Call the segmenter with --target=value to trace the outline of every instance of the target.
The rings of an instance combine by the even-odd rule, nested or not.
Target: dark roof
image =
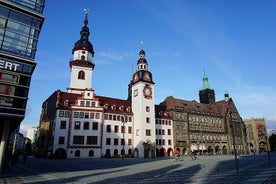
[[[167,112],[166,111],[166,106],[159,105],[155,105],[155,116],[156,118],[165,119],[171,119],[171,118]]]
[[[184,100],[175,98],[171,96],[168,96],[164,101],[159,104],[166,107],[166,110],[177,110],[184,111],[190,113],[214,116],[219,116],[223,117],[227,115],[228,107],[229,102],[231,99],[228,101],[224,101],[224,100],[217,102],[208,104],[200,103],[194,100],[192,101]]]
[[[73,53],[76,50],[80,49],[84,49],[90,52],[90,54],[91,52],[93,57],[94,55],[94,53],[93,46],[89,40],[89,38],[90,32],[88,27],[87,26],[88,22],[87,15],[87,13],[84,21],[84,27],[83,25],[81,32],[80,30],[81,39],[76,42],[72,51]]]

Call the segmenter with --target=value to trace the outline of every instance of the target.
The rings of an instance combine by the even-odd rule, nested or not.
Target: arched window
[[[94,157],[94,152],[95,151],[91,150],[89,152],[89,157]]]
[[[78,79],[85,79],[85,73],[82,69],[81,71],[79,71],[78,75]]]
[[[83,54],[81,57],[82,62],[83,61],[85,61],[85,56]]]
[[[75,157],[80,157],[80,150],[76,150],[75,153]]]

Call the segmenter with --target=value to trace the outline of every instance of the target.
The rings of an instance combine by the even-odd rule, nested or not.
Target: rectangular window
[[[111,125],[107,125],[107,132],[111,132]]]
[[[98,130],[98,122],[93,122],[92,130]]]
[[[69,115],[69,111],[65,111],[65,117],[67,117],[68,119]]]
[[[90,107],[90,101],[86,101],[86,107]]]
[[[100,114],[98,113],[96,113],[96,119],[100,119]]]
[[[75,125],[74,128],[76,129],[80,129],[80,121],[75,121]]]
[[[128,134],[132,134],[132,127],[129,126],[128,129]]]
[[[125,145],[125,143],[124,139],[121,139],[121,145]]]
[[[162,139],[162,145],[165,145],[165,139]]]
[[[112,120],[112,115],[109,115],[109,120]]]
[[[61,121],[60,124],[60,129],[66,129],[66,121]]]
[[[111,145],[111,138],[106,138],[106,145]]]
[[[89,117],[89,113],[87,112],[86,111],[84,116],[87,120]]]
[[[171,145],[171,140],[169,139],[168,141],[168,145]]]
[[[146,131],[146,136],[151,136],[151,131],[152,130],[148,129]]]
[[[114,145],[118,145],[118,138],[114,138]]]
[[[59,111],[59,117],[64,117],[64,111]]]
[[[84,107],[85,101],[81,101],[80,104],[81,107]]]
[[[89,122],[84,122],[83,127],[84,130],[88,130],[89,128]]]
[[[128,139],[128,145],[132,145],[132,139]]]
[[[165,135],[165,130],[162,130],[162,135]]]
[[[168,135],[171,135],[171,129],[168,129]]]
[[[98,137],[96,136],[87,136],[87,144],[97,145]]]
[[[94,119],[94,113],[90,113],[90,119]]]
[[[79,117],[80,118],[84,118],[84,112],[80,112]]]
[[[117,133],[119,132],[119,126],[115,125],[114,128],[114,132]]]
[[[79,112],[74,112],[74,118],[78,118],[79,116]]]
[[[150,118],[148,116],[146,119],[147,124],[148,123],[150,123]]]
[[[158,139],[156,139],[156,145],[158,145]]]
[[[125,126],[121,126],[121,133],[125,133]]]
[[[117,121],[121,121],[121,116],[117,116]],[[123,120],[123,119],[122,118],[122,120]]]
[[[108,120],[108,114],[104,114],[104,120]]]
[[[65,137],[59,137],[59,141],[58,144],[64,144],[65,142]]]
[[[91,107],[95,107],[95,102],[91,102]]]
[[[84,144],[84,136],[74,136],[73,139],[73,144]]]

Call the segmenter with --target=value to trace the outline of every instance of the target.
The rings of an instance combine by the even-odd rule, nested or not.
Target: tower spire
[[[208,81],[208,78],[205,73],[205,69],[204,71],[203,81],[203,85],[200,91],[199,92],[200,103],[206,103],[204,104],[213,103],[215,102],[215,94],[214,89],[211,88]]]
[[[208,79],[208,78],[205,73],[205,70],[204,69],[203,83],[202,89],[200,90],[208,89],[212,89],[209,84]]]
[[[84,25],[87,26],[88,22],[88,15],[89,9],[84,9],[85,15]]]
[[[81,30],[80,33],[81,39],[76,42],[72,51],[73,54],[75,50],[81,50],[79,49],[86,50],[92,54],[92,57],[94,57],[94,53],[93,46],[89,40],[89,37],[90,33],[89,29],[87,25],[88,25],[88,15],[89,9],[84,9],[85,14],[84,25]]]

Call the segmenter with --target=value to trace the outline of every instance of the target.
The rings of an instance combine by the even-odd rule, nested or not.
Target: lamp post
[[[246,125],[246,129],[247,143],[249,151],[250,156],[251,155],[251,151],[250,142],[249,127],[249,125]]]
[[[266,139],[266,144],[267,148],[268,158],[269,164],[271,161],[270,153],[269,144],[268,146],[269,142],[267,135],[266,137],[265,135]]]
[[[233,145],[234,153],[236,168],[236,172],[239,173],[238,163],[236,149],[235,139],[234,130],[233,122],[232,117],[232,111],[229,112],[230,116],[230,125],[232,133]]]
[[[125,154],[125,148],[124,150],[125,142],[125,123],[127,123],[127,120],[125,115],[123,118],[122,116],[122,120],[123,134],[122,149],[122,160],[124,160]]]
[[[203,139],[202,128],[202,124],[203,120],[202,118],[200,122],[201,136],[201,143],[200,141],[201,149],[201,155],[203,155],[203,142],[202,144]]]

